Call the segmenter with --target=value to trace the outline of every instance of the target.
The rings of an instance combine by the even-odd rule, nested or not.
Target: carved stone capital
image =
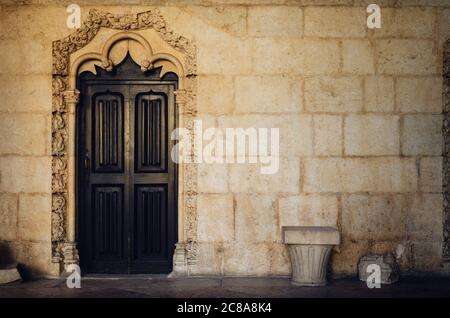
[[[182,89],[174,92],[174,93],[176,97],[176,103],[180,105],[185,105],[187,102],[187,91]]]
[[[70,112],[74,110],[76,105],[78,104],[79,100],[80,92],[76,89],[72,89],[74,90],[69,90],[65,91],[62,93],[64,100],[69,107],[68,106]]]

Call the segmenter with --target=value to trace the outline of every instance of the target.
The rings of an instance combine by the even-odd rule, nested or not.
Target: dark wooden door
[[[90,273],[169,273],[172,269],[172,259],[177,232],[176,219],[176,168],[170,157],[170,150],[173,145],[169,134],[175,127],[175,101],[174,92],[176,85],[175,81],[156,80],[152,78],[143,80],[134,78],[121,79],[117,74],[103,74],[99,69],[96,79],[88,75],[80,81],[82,108],[80,114],[79,140],[78,209],[81,213],[79,220],[80,261],[84,271]],[[113,77],[104,79],[107,75]]]

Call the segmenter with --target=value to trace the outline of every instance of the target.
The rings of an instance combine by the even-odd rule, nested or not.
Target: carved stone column
[[[186,276],[188,272],[187,269],[186,246],[185,237],[185,211],[184,204],[185,198],[184,175],[184,170],[185,166],[182,162],[177,165],[180,172],[178,175],[178,243],[175,244],[175,249],[173,259],[173,271],[170,276]],[[186,101],[186,91],[182,89],[175,91],[176,101],[175,100],[176,110],[177,127],[184,126],[184,108]]]
[[[64,262],[65,266],[76,263],[78,263],[79,259],[76,244],[76,237],[75,233],[76,229],[76,217],[75,204],[76,182],[75,159],[76,147],[76,110],[79,99],[80,92],[75,89],[63,92],[64,99],[67,106],[67,110],[66,114],[67,118],[67,167],[68,174],[67,187],[67,240],[64,244],[63,248]]]

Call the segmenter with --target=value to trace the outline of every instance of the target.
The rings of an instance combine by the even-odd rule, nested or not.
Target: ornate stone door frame
[[[444,262],[450,262],[450,39],[448,39],[444,45],[443,56],[443,101],[444,105],[443,110],[443,170],[443,231],[443,247],[442,254]]]
[[[178,126],[184,126],[193,134],[193,119],[196,114],[196,48],[192,41],[173,32],[163,18],[159,10],[155,9],[141,13],[120,15],[102,12],[92,9],[82,27],[67,37],[53,43],[52,142],[52,262],[56,264],[60,274],[67,265],[79,263],[76,241],[76,166],[76,110],[79,99],[79,92],[76,87],[78,71],[83,64],[93,62],[110,72],[115,67],[109,56],[112,47],[121,40],[130,40],[138,42],[143,48],[144,59],[137,61],[143,71],[150,69],[156,63],[169,63],[177,74],[179,79],[179,87],[176,93],[176,107]],[[196,185],[197,171],[194,164],[180,164],[178,168],[178,241],[174,256],[174,275],[189,275],[189,268],[196,264],[196,232],[197,222],[196,199],[197,189]],[[157,32],[161,39],[184,56],[183,61],[168,53],[154,54],[151,44],[136,31],[150,29]],[[70,55],[80,50],[92,41],[102,27],[117,30],[103,45],[101,52],[91,52],[80,55],[72,61]]]

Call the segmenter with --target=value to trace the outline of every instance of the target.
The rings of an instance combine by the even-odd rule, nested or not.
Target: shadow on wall
[[[16,262],[14,255],[14,254],[11,248],[8,244],[4,242],[0,242],[0,270],[6,268],[8,269],[16,266],[23,280],[30,280],[32,276],[31,275],[31,271],[24,265]]]

